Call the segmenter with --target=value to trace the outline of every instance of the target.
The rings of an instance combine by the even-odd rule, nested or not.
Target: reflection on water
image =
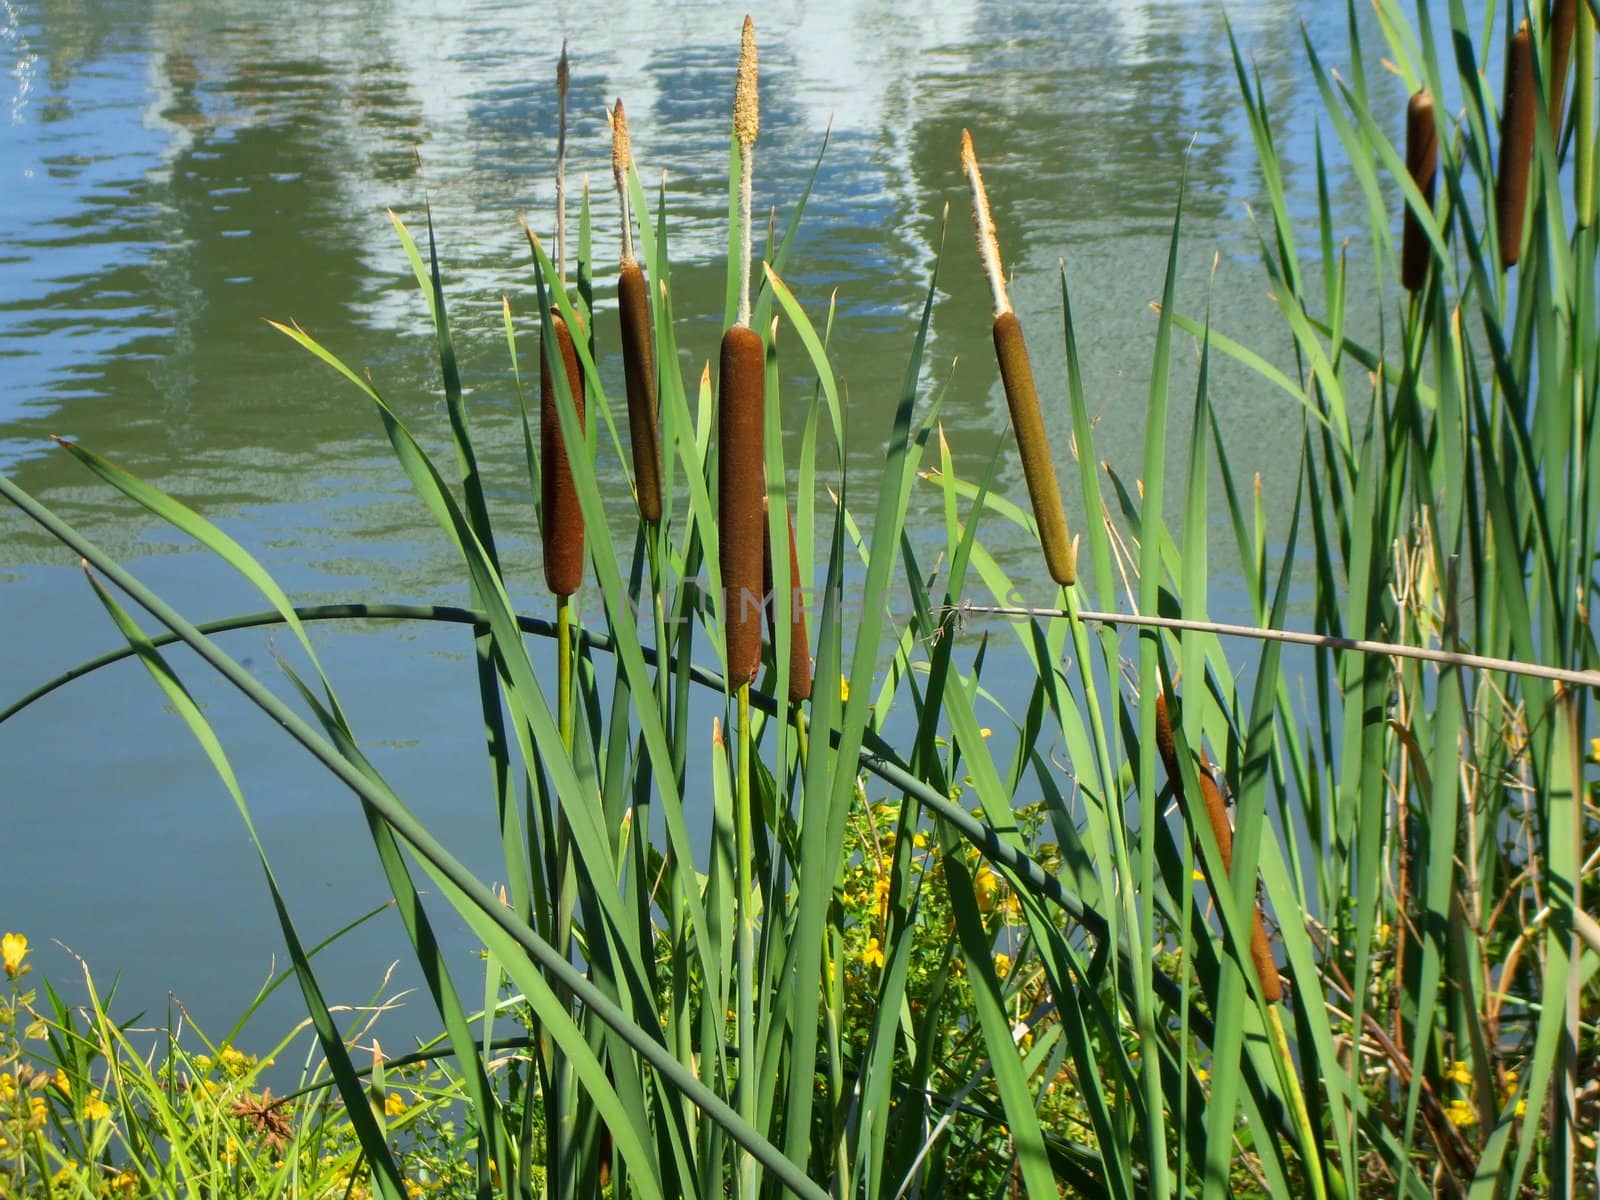
[[[429,4],[0,0],[0,174],[0,343],[9,385],[0,398],[0,466],[202,617],[261,607],[247,590],[91,485],[48,445],[49,434],[74,435],[206,511],[261,557],[298,598],[463,599],[446,546],[430,533],[360,397],[261,321],[292,318],[373,377],[435,447],[443,426],[424,311],[383,210],[392,207],[420,229],[424,197],[433,203],[463,367],[488,477],[509,518],[508,561],[536,560],[519,484],[520,437],[499,317],[502,294],[522,316],[522,354],[530,353],[531,274],[516,217],[551,229],[555,57],[564,36],[573,44],[573,173],[592,171],[597,274],[617,253],[603,104],[624,97],[644,178],[666,178],[687,378],[713,353],[722,307],[727,124],[741,6],[626,3],[566,10],[482,0],[445,17]],[[1180,295],[1244,335],[1272,319],[1243,206],[1257,189],[1220,7],[1206,0],[918,4],[855,0],[762,19],[763,117],[755,199],[783,224],[832,129],[789,279],[813,313],[837,292],[836,357],[858,430],[886,421],[951,204],[929,374],[954,380],[943,414],[957,456],[974,473],[1005,425],[956,157],[960,129],[971,126],[985,165],[1015,292],[1049,401],[1061,398],[1058,259],[1069,271],[1102,456],[1127,467],[1138,461],[1146,366],[1178,176],[1189,163]],[[128,989],[146,1001],[166,986],[231,1017],[240,1000],[217,982],[248,980],[277,943],[234,818],[177,726],[132,670],[65,692],[0,731],[17,850],[0,876],[0,924],[67,941],[107,968],[129,967]],[[320,637],[378,755],[424,808],[479,814],[484,781],[459,757],[477,734],[458,682],[460,638],[392,631]],[[323,929],[378,894],[348,802],[284,755],[281,740],[221,691],[200,689],[238,757],[289,886]],[[0,513],[0,702],[110,643],[69,557],[13,514]],[[1314,95],[1297,46],[1302,23],[1333,64],[1342,60],[1342,16],[1308,0],[1254,0],[1229,10],[1282,121],[1295,206],[1307,211]],[[1298,416],[1219,364],[1214,395],[1224,419],[1250,423],[1235,469],[1284,472]],[[349,981],[371,982],[388,936],[348,955]],[[882,458],[866,431],[851,463],[862,489]],[[233,644],[273,679],[271,642],[242,635]],[[1053,422],[1058,459],[1070,465],[1059,406]],[[1004,471],[1000,486],[1020,496],[1020,472]],[[798,372],[786,394],[810,395]]]

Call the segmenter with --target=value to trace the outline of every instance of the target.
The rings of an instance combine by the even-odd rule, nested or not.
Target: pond
[[[686,380],[715,352],[723,299],[728,114],[742,7],[629,3],[566,10],[481,0],[447,16],[435,4],[7,0],[0,11],[1,341],[9,384],[0,398],[0,470],[92,535],[196,621],[264,607],[239,578],[95,485],[48,438],[75,437],[208,514],[261,559],[297,601],[466,602],[456,565],[392,460],[370,406],[262,319],[294,320],[377,380],[396,407],[441,448],[445,429],[431,330],[386,208],[420,231],[431,200],[468,393],[493,495],[520,538],[501,548],[521,569],[516,598],[538,608],[536,535],[520,482],[521,437],[500,316],[502,295],[517,315],[524,372],[535,347],[532,273],[518,215],[547,236],[552,228],[556,55],[567,38],[573,58],[571,174],[591,173],[597,275],[614,263],[616,214],[602,106],[623,97],[645,181],[665,180]],[[961,470],[977,476],[1006,426],[958,158],[960,131],[970,127],[983,160],[1017,307],[1028,328],[1061,470],[1069,469],[1057,262],[1068,271],[1101,457],[1137,476],[1154,317],[1180,176],[1189,171],[1178,289],[1181,306],[1278,359],[1287,353],[1246,208],[1260,190],[1220,5],[1204,0],[914,5],[850,0],[757,19],[764,71],[755,204],[783,224],[829,138],[787,281],[818,319],[837,295],[834,354],[857,437],[848,463],[859,496],[872,493],[892,405],[951,207],[927,374],[948,382],[943,419]],[[128,664],[64,689],[0,728],[5,829],[0,926],[29,934],[39,968],[60,981],[73,971],[56,938],[120,984],[124,1012],[162,1013],[169,989],[214,1033],[245,1008],[282,945],[251,848],[218,779],[141,670]],[[422,815],[491,879],[497,862],[465,635],[389,626],[315,632],[319,651],[374,759]],[[307,941],[327,935],[386,896],[356,807],[239,698],[190,669],[185,676],[221,731]],[[118,641],[71,555],[11,510],[0,512],[0,704]],[[1231,3],[1233,28],[1278,115],[1296,212],[1313,213],[1315,92],[1300,41],[1302,29],[1332,67],[1345,60],[1344,14],[1311,0]],[[1222,365],[1212,385],[1240,478],[1261,471],[1268,493],[1293,487],[1300,413],[1245,372]],[[405,946],[387,917],[342,942],[324,980],[336,1002],[364,1002]],[[234,634],[225,644],[282,692],[272,637]],[[1180,338],[1173,421],[1186,420],[1196,350]],[[784,426],[793,434],[809,393],[796,348]],[[1340,235],[1365,228],[1356,197],[1333,179]],[[998,487],[1021,500],[1021,470],[1008,464]],[[1006,561],[1027,577],[1026,546]]]

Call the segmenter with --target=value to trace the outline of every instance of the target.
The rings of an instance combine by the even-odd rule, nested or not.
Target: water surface
[[[591,171],[597,273],[617,254],[603,105],[623,96],[644,178],[666,181],[686,379],[714,352],[721,321],[728,115],[741,6],[626,3],[560,10],[489,0],[449,10],[427,3],[0,2],[0,345],[9,384],[0,397],[0,470],[87,531],[196,620],[263,607],[243,582],[95,485],[48,438],[76,437],[207,513],[258,556],[298,600],[466,601],[457,568],[391,459],[370,405],[262,320],[294,320],[372,377],[433,447],[443,447],[444,422],[430,329],[386,209],[420,229],[431,199],[468,395],[520,600],[538,609],[537,549],[519,461],[521,437],[500,317],[503,295],[517,313],[524,370],[534,347],[532,280],[519,215],[547,237],[552,229],[556,53],[572,42],[572,178]],[[1183,1],[912,5],[852,0],[759,19],[764,74],[756,204],[784,224],[828,134],[829,140],[788,280],[817,319],[837,296],[836,361],[858,438],[849,461],[858,495],[873,495],[882,442],[950,208],[930,345],[929,378],[949,381],[943,418],[960,468],[976,476],[1006,426],[957,155],[963,126],[976,138],[1063,472],[1071,467],[1063,400],[1058,262],[1069,274],[1100,455],[1137,475],[1154,314],[1180,176],[1188,165],[1179,301],[1280,360],[1285,352],[1245,207],[1260,191],[1219,5]],[[159,1009],[169,987],[213,1028],[238,1014],[281,945],[247,839],[218,781],[138,667],[126,666],[66,689],[0,729],[6,840],[0,926],[63,942],[122,983],[129,1007]],[[462,632],[387,626],[313,635],[372,755],[467,860],[494,879],[491,812]],[[307,939],[323,936],[385,895],[355,806],[272,727],[179,655],[174,659],[221,730]],[[117,641],[71,556],[15,513],[0,512],[0,702]],[[1302,26],[1331,66],[1345,61],[1342,15],[1307,0],[1253,0],[1228,10],[1280,119],[1295,211],[1310,213],[1315,93],[1299,47]],[[1292,487],[1299,412],[1244,373],[1220,366],[1212,383],[1241,478],[1260,470],[1268,490]],[[364,999],[404,944],[391,917],[341,945],[329,989],[343,1003]],[[280,691],[279,638],[243,632],[225,643]],[[1186,421],[1195,350],[1180,338],[1173,423]],[[994,528],[1007,567],[1031,581],[1034,551]],[[1335,179],[1340,235],[1365,227],[1357,196]],[[71,969],[60,953],[40,951],[39,964],[59,978]],[[1008,464],[999,487],[1022,500],[1021,471]],[[797,360],[785,395],[809,395]],[[792,437],[804,410],[789,402],[784,421]]]

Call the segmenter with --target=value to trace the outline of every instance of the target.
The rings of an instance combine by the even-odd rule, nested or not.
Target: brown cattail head
[[[1565,86],[1577,21],[1578,0],[1553,0],[1549,21],[1551,42],[1549,86],[1549,105],[1552,141],[1559,143],[1562,126]]]
[[[658,408],[647,284],[642,268],[635,262],[626,262],[621,269],[619,280],[619,309],[631,445],[640,514],[645,521],[653,523],[661,520],[661,454],[658,430]]]
[[[1501,131],[1500,159],[1496,195],[1502,269],[1515,265],[1519,259],[1535,132],[1536,108],[1535,83],[1529,23],[1524,19],[1511,41],[1507,51]]]
[[[1407,110],[1406,160],[1408,173],[1430,207],[1434,194],[1438,152],[1437,129],[1431,95],[1424,89],[1416,92],[1410,99]],[[1431,253],[1431,246],[1415,213],[1407,206],[1404,217],[1401,262],[1401,281],[1406,290],[1416,292],[1423,286]]]
[[[1207,819],[1218,845],[1225,869],[1231,871],[1233,855],[1233,833],[1225,802],[1213,775],[1209,758],[1202,752],[1198,777]],[[1258,900],[1253,906],[1250,953],[1263,995],[1268,1003],[1278,1003],[1282,997],[1282,988]],[[1193,819],[1186,803],[1184,786],[1165,697],[1159,694],[1156,699],[1157,747],[1175,796],[1188,821]],[[1226,882],[1212,879],[1211,884],[1213,895],[1218,893],[1219,885],[1226,886]]]
[[[1001,312],[994,320],[993,336],[1003,384],[1022,461],[1024,473],[1050,576],[1061,586],[1073,585],[1076,575],[1076,552],[1068,532],[1058,485],[1021,326],[1013,311]]]
[[[791,704],[799,704],[810,697],[812,677],[808,638],[803,601],[804,590],[800,575],[793,516],[790,512],[788,522],[791,607],[788,698]],[[763,579],[769,637],[775,649],[778,643],[776,585],[769,525],[763,516]]]
[[[733,325],[725,332],[721,346],[718,404],[719,442],[719,533],[728,683],[734,688],[754,680],[760,667],[762,600],[763,499],[765,494],[764,435],[764,394],[765,354],[761,337],[745,325]]]
[[[581,587],[584,567],[584,525],[568,453],[561,433],[556,394],[548,353],[541,345],[541,458],[543,562],[547,585],[554,595],[568,597]],[[573,339],[563,318],[552,313],[553,331],[580,426],[585,421],[584,382]]]
[[[747,14],[742,27],[733,116],[734,133],[741,147],[748,148],[756,141],[759,129],[759,108],[757,83],[758,69],[758,57],[753,22]]]

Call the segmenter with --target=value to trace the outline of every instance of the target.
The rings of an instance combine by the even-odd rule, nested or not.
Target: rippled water
[[[563,36],[573,45],[572,172],[592,171],[597,268],[616,255],[603,103],[624,97],[642,174],[666,180],[686,377],[714,352],[722,301],[728,109],[741,6],[626,3],[563,10],[492,0],[461,6],[356,3],[0,0],[0,356],[0,469],[84,528],[197,619],[262,607],[246,586],[89,482],[47,439],[72,435],[205,511],[263,560],[297,599],[463,600],[453,563],[408,490],[363,399],[262,321],[291,318],[375,377],[399,410],[440,444],[443,422],[426,315],[384,209],[421,228],[423,197],[432,199],[454,322],[488,477],[509,524],[508,558],[533,563],[532,520],[518,490],[520,439],[499,316],[502,295],[521,313],[521,353],[531,353],[531,273],[518,215],[546,234],[553,224],[554,62]],[[1244,206],[1259,190],[1219,5],[1205,1],[915,5],[857,0],[758,16],[764,71],[756,202],[783,222],[832,131],[788,280],[814,313],[837,294],[836,357],[859,439],[849,466],[867,489],[950,207],[929,374],[951,380],[944,421],[960,465],[977,474],[1005,424],[957,158],[960,129],[972,128],[986,174],[1064,470],[1058,260],[1070,277],[1102,456],[1136,474],[1156,298],[1180,173],[1189,163],[1180,302],[1274,355],[1284,353]],[[0,728],[5,820],[0,925],[69,943],[146,1007],[172,987],[213,1023],[239,1011],[280,941],[237,817],[199,754],[136,667],[72,686]],[[425,817],[461,826],[461,852],[493,877],[485,783],[460,636],[393,628],[316,635],[359,731]],[[220,726],[308,937],[326,933],[383,895],[353,803],[304,766],[277,732],[194,671],[196,691]],[[0,703],[115,641],[69,555],[14,513],[0,511]],[[1331,66],[1344,62],[1343,15],[1312,1],[1257,0],[1228,8],[1279,115],[1296,210],[1309,211],[1316,97],[1299,46],[1302,24]],[[1240,430],[1234,466],[1290,485],[1299,414],[1239,372],[1219,367],[1213,394],[1224,421]],[[391,924],[343,946],[335,994],[359,1000],[402,941]],[[278,687],[270,638],[241,633],[227,643]],[[1365,219],[1340,187],[1337,218],[1353,232]],[[1195,356],[1182,342],[1174,412]],[[1000,485],[1020,497],[1019,471]]]

